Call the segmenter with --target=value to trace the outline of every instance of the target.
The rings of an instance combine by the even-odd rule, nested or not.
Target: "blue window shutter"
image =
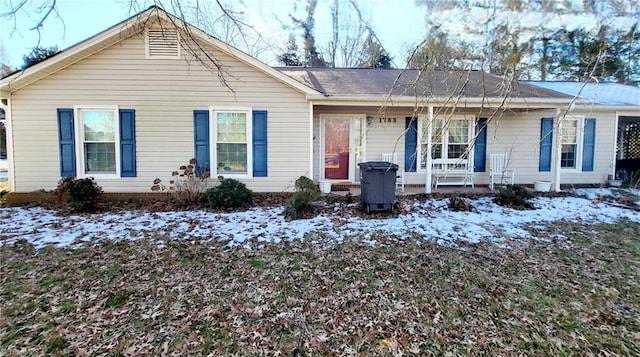
[[[418,118],[406,117],[405,122],[405,172],[416,172],[417,164],[417,124]]]
[[[594,160],[595,138],[595,132],[596,118],[587,118],[585,121],[584,131],[583,148],[582,171],[594,171]]]
[[[76,164],[75,147],[74,114],[73,109],[66,108],[57,109],[58,130],[60,153],[60,173],[61,177],[76,177]]]
[[[200,174],[206,171],[210,171],[210,141],[209,114],[209,110],[194,110],[194,146],[195,152],[194,156],[197,161],[196,171]]]
[[[267,111],[259,110],[261,111],[253,111],[253,130],[252,134],[253,140],[253,177],[266,177],[267,175]]]
[[[474,172],[485,172],[486,168],[486,157],[487,135],[487,118],[478,118],[476,125],[476,138],[474,148]]]
[[[541,123],[541,133],[540,148],[539,167],[539,171],[544,172],[551,171],[552,146],[553,128],[553,118],[542,118]]]
[[[120,127],[120,145],[121,167],[121,171],[120,173],[121,177],[136,177],[137,173],[136,166],[136,145],[135,122],[135,110],[131,109],[122,109],[119,111]]]

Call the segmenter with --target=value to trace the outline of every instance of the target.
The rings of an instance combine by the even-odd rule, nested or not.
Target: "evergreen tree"
[[[361,62],[358,67],[365,68],[379,68],[388,69],[392,67],[391,64],[392,58],[388,53],[376,39],[370,33],[366,39],[363,45],[363,58]]]
[[[25,69],[59,53],[61,51],[55,46],[46,48],[37,47],[33,48],[31,52],[23,57],[23,64],[22,69]]]
[[[278,61],[285,66],[301,66],[302,64],[299,53],[299,49],[295,41],[295,36],[292,34],[290,34],[289,38],[285,52],[277,56]]]

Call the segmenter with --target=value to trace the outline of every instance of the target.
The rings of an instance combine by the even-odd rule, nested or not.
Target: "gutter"
[[[365,106],[378,105],[382,104],[391,107],[397,106],[434,105],[463,107],[497,106],[501,106],[525,108],[556,108],[559,106],[567,106],[571,103],[571,99],[545,98],[512,98],[484,97],[426,97],[404,96],[372,95],[356,95],[336,96],[309,94],[306,97],[307,101],[313,101],[315,105],[342,105]]]

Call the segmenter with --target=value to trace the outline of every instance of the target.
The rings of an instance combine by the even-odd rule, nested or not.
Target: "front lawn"
[[[637,355],[640,351],[640,223],[623,220],[616,223],[591,225],[561,221],[523,227],[535,238],[469,243],[462,241],[455,247],[442,246],[421,236],[396,238],[390,234],[379,234],[362,241],[353,236],[340,242],[321,232],[308,232],[304,239],[262,243],[258,237],[236,246],[212,239],[168,239],[161,244],[151,239],[87,242],[76,248],[48,246],[39,250],[22,239],[0,246],[0,354],[107,355],[232,355],[360,355],[440,355],[448,351],[455,355],[589,355],[604,354]]]

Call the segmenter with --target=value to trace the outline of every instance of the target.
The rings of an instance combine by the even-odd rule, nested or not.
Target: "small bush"
[[[630,188],[640,188],[640,170],[636,171],[626,170],[619,170],[616,174],[616,178],[622,181],[622,186]]]
[[[253,192],[247,188],[245,184],[235,179],[226,179],[222,178],[220,185],[207,191],[208,200],[212,208],[233,209],[243,207],[247,207],[251,205],[253,201]]]
[[[451,211],[458,212],[473,212],[477,211],[470,202],[465,199],[461,197],[455,196],[453,196],[449,198],[449,202],[448,206]]]
[[[320,198],[321,193],[317,185],[312,180],[305,176],[301,176],[296,180],[295,185],[296,191],[293,196],[288,199],[285,206],[284,214],[286,219],[295,220],[304,218],[313,210],[310,204]]]
[[[176,203],[183,206],[187,206],[200,203],[203,198],[203,193],[205,192],[210,175],[209,171],[202,171],[198,169],[197,160],[192,157],[187,165],[181,165],[178,170],[171,173],[172,178],[169,182],[169,186],[164,185],[159,177],[154,180],[150,190],[155,192],[160,191],[167,191],[171,193]]]
[[[70,177],[66,177],[59,180],[57,187],[54,191],[54,198],[59,207],[70,210],[72,212],[93,212],[96,210],[99,197],[102,192],[102,188],[98,186],[93,177],[77,179]]]
[[[506,207],[522,210],[527,209],[535,209],[535,207],[528,201],[535,196],[522,186],[518,185],[507,185],[503,188],[500,188],[497,197],[494,198],[494,202],[499,205]]]

